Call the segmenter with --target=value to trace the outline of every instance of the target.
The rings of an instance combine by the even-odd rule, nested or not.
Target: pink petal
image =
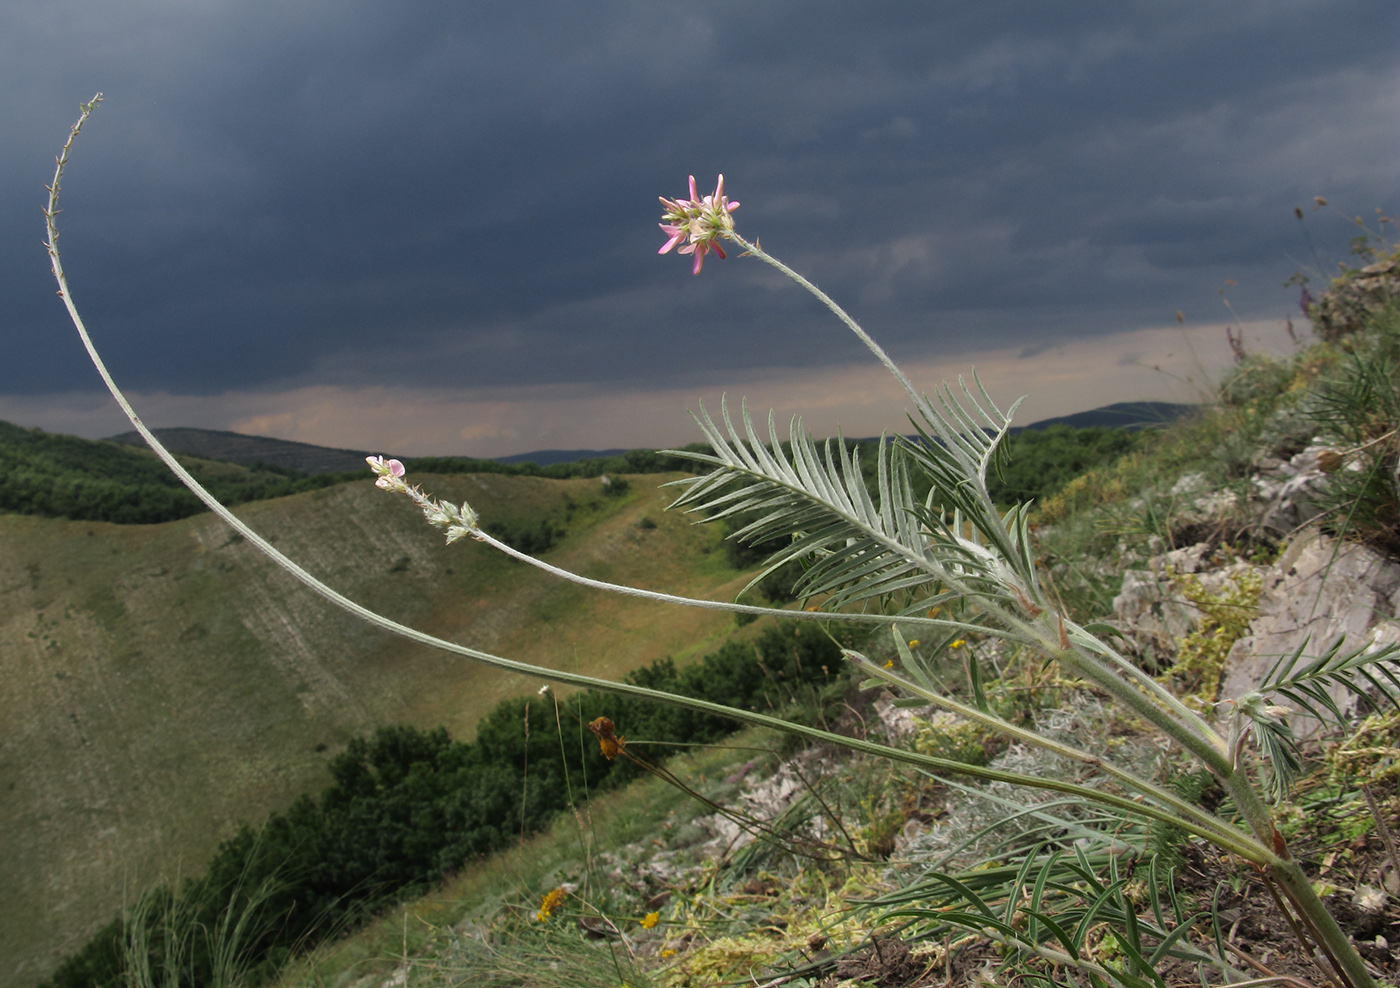
[[[699,199],[695,179],[692,174],[689,179],[690,198],[692,202],[698,203]]]
[[[685,238],[686,234],[686,230],[672,226],[668,226],[664,224],[660,226],[663,231],[672,234],[669,240],[659,249],[658,253],[663,254],[671,250],[674,246]]]

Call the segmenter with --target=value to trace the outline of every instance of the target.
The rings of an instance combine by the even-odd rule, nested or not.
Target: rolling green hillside
[[[0,512],[126,524],[150,524],[187,517],[207,510],[150,450],[24,428],[0,421],[0,454],[8,467],[0,477]],[[333,486],[350,478],[343,474],[306,475],[262,463],[247,465],[185,457],[181,461],[221,502],[231,505]]]
[[[16,985],[34,984],[121,905],[123,894],[153,881],[198,872],[220,838],[326,782],[325,762],[351,738],[379,724],[404,723],[471,736],[476,718],[506,696],[533,691],[538,684],[443,656],[363,628],[281,574],[208,514],[159,525],[135,526],[0,514],[0,710],[6,730],[0,733],[0,872],[7,895],[0,899],[0,963]],[[514,657],[611,677],[667,654],[683,659],[712,648],[734,626],[727,616],[605,597],[559,582],[472,543],[446,547],[405,501],[379,492],[367,480],[243,506],[242,516],[318,576],[370,606],[416,627]],[[439,495],[471,502],[487,521],[520,526],[546,518],[568,531],[548,558],[592,576],[698,595],[730,596],[742,585],[717,549],[719,532],[663,512],[666,476],[635,478],[625,496],[605,497],[599,480],[505,476],[414,477]]]

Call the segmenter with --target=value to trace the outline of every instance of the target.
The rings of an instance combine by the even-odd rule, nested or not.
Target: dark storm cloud
[[[1218,319],[1221,283],[1233,277],[1235,305],[1262,319],[1286,313],[1281,280],[1309,258],[1291,209],[1321,192],[1351,212],[1396,206],[1397,9],[1391,2],[1191,4],[663,3],[321,3],[103,4],[61,1],[12,5],[0,14],[4,193],[0,267],[8,313],[0,393],[66,391],[92,382],[46,279],[38,209],[52,159],[79,102],[101,88],[108,96],[83,138],[65,188],[64,251],[75,292],[118,375],[131,387],[190,393],[324,383],[466,385],[577,381],[696,381],[729,369],[828,365],[857,352],[811,301],[752,262],[713,262],[692,279],[688,259],[658,258],[657,194],[680,195],[689,172],[705,187],[723,170],[741,228],[847,302],[901,356],[996,345],[1035,348],[1168,318]],[[1353,231],[1309,214],[1321,255],[1331,264]]]

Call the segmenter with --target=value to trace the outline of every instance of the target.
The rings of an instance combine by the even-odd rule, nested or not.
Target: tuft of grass
[[[1350,352],[1311,390],[1309,410],[1318,425],[1320,434],[1336,446],[1320,465],[1332,475],[1322,495],[1327,529],[1344,537],[1356,539],[1400,560],[1400,304],[1392,304],[1372,318],[1372,331],[1362,338],[1349,338]]]

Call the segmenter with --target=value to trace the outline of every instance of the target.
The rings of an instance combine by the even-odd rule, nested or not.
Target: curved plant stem
[[[1069,782],[980,767],[861,740],[698,699],[511,660],[429,635],[373,612],[335,590],[286,557],[203,488],[146,427],[111,376],[90,337],[69,289],[58,248],[57,214],[60,185],[73,143],[102,96],[84,104],[59,157],[45,210],[51,266],[67,311],[93,364],[128,419],[165,464],[206,506],[291,576],[328,601],[367,623],[400,637],[511,672],[562,683],[658,701],[841,746],[867,754],[946,773],[1059,792],[1160,821],[1200,837],[1269,871],[1337,960],[1352,988],[1369,988],[1373,983],[1364,963],[1288,854],[1269,816],[1244,773],[1227,770],[1221,774],[1255,834],[1253,838],[1191,807],[1189,814]],[[1026,620],[1000,606],[998,615],[1010,629],[1023,632],[1044,645],[1046,652],[1108,689],[1215,768],[1220,756],[1210,741],[1133,683],[1071,646],[1061,623],[1057,634],[1044,621]],[[736,236],[736,241],[813,292],[868,346],[899,381],[921,409],[937,415],[888,356],[844,311],[803,277]]]
[[[760,616],[774,616],[787,619],[884,625],[904,624],[967,632],[996,637],[1020,639],[1001,630],[983,625],[935,618],[838,611],[800,611],[680,596],[597,580],[554,565],[514,548],[479,529],[472,537],[519,561],[526,563],[554,576],[581,586],[662,603]]]
[[[753,256],[775,268],[804,288],[820,301],[845,325],[857,336],[904,388],[921,412],[931,417],[937,417],[926,396],[916,388],[904,373],[879,344],[837,303],[827,294],[803,276],[763,250],[757,243],[750,243],[739,235],[731,233],[729,238],[743,248],[747,254]]]
[[[1272,863],[1272,853],[1243,835],[1236,837],[1208,828],[1157,807],[1071,783],[980,767],[844,736],[754,712],[640,686],[551,669],[495,655],[441,639],[378,614],[338,592],[284,555],[207,491],[169,452],[139,417],[111,375],[91,339],[68,286],[58,249],[57,206],[60,183],[72,143],[100,98],[100,94],[84,107],[60,156],[47,208],[48,251],[60,294],[91,361],[126,416],[164,463],[207,507],[291,576],[331,603],[371,625],[411,641],[474,660],[496,668],[550,681],[654,700],[837,745],[879,757],[949,773],[1072,794],[1091,801],[1142,814],[1203,837],[1257,864]]]

